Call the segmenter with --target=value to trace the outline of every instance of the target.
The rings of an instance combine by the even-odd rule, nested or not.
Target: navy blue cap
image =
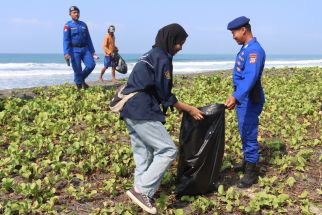
[[[77,11],[80,12],[79,8],[76,6],[72,6],[69,8],[69,12],[73,11]]]
[[[242,17],[239,17],[235,19],[228,23],[227,29],[230,30],[232,30],[240,28],[244,26],[249,23],[250,19],[244,16],[240,16]]]

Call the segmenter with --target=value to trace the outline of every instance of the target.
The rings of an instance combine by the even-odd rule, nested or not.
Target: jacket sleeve
[[[172,90],[172,71],[169,60],[167,59],[163,59],[165,60],[160,60],[158,64],[155,69],[155,77],[156,91],[159,99],[165,111],[168,107],[172,108],[174,104],[178,101],[175,95],[171,92]]]
[[[87,34],[87,41],[88,45],[87,43],[89,50],[92,54],[96,52],[95,51],[90,35],[89,30],[86,24],[85,23]]]
[[[64,27],[63,34],[63,49],[64,55],[66,54],[70,54],[71,48],[70,46],[71,42],[71,37],[70,26],[69,28],[68,23],[66,23]]]
[[[241,103],[248,94],[255,84],[258,79],[260,78],[262,65],[263,63],[263,56],[260,56],[260,53],[257,51],[250,51],[246,58],[244,71],[242,72],[243,76],[243,78],[242,82],[238,85],[237,89],[233,94],[232,96],[236,98],[237,101]]]

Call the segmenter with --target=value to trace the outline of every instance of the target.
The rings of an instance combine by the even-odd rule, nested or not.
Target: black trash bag
[[[217,188],[217,184],[221,167],[222,166],[225,142],[225,104],[214,104],[199,109],[205,113],[204,120],[199,121],[194,119],[187,113],[183,113],[179,142],[180,140],[179,158],[177,174],[177,187],[175,192],[178,197],[185,195],[193,195],[204,194],[215,191]]]
[[[112,68],[113,67],[115,67],[115,70],[120,73],[125,74],[126,74],[128,69],[127,66],[126,62],[125,61],[121,56],[120,54],[116,53],[115,53],[111,63]]]

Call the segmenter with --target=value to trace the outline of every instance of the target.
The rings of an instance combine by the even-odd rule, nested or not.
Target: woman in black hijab
[[[126,192],[129,197],[144,210],[152,214],[156,214],[156,209],[152,204],[152,199],[159,186],[165,172],[176,157],[176,147],[164,126],[165,120],[165,113],[168,108],[176,107],[178,110],[188,112],[194,119],[199,120],[203,119],[202,112],[197,108],[184,103],[177,100],[176,96],[172,92],[172,74],[173,68],[172,63],[172,59],[175,54],[180,51],[188,35],[182,27],[178,24],[170,24],[160,29],[156,37],[155,42],[151,50],[142,56],[134,67],[128,79],[126,88],[123,90],[123,94],[129,94],[137,91],[136,95],[127,101],[121,113],[121,118],[125,120],[131,139],[132,149],[136,166],[134,177],[134,185],[132,189]],[[161,104],[163,108],[163,113],[160,108]]]
[[[152,47],[159,47],[165,52],[173,56],[177,53],[178,50],[175,50],[175,47],[178,43],[182,46],[188,36],[186,32],[183,28],[183,27],[178,24],[171,24],[164,27],[159,30],[155,40],[155,45]]]

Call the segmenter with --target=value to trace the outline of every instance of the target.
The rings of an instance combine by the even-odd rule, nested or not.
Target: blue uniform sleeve
[[[90,35],[89,30],[87,25],[85,23],[86,29],[87,33],[86,31],[87,37],[87,43],[89,50],[91,53],[92,55],[95,51]]]
[[[246,58],[244,70],[242,71],[243,79],[238,85],[236,90],[232,95],[237,101],[241,103],[248,94],[255,84],[258,79],[259,79],[263,62],[263,58],[258,51],[254,50],[250,51]]]
[[[165,110],[170,107],[171,107],[178,101],[175,95],[171,92],[172,88],[172,71],[170,65],[170,63],[168,59],[164,60],[160,60],[155,72],[156,72],[155,77],[156,91],[162,105],[165,109]]]
[[[67,22],[64,27],[63,34],[63,49],[64,55],[66,54],[70,54],[71,49],[70,45],[71,43],[71,34],[70,30],[71,31],[69,26]]]

